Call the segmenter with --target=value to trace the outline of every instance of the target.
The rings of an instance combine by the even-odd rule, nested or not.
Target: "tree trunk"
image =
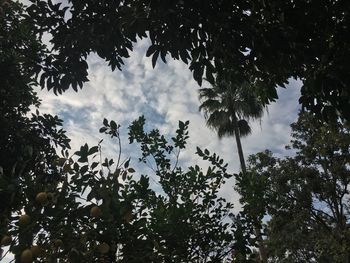
[[[247,172],[241,142],[240,138],[240,134],[237,120],[238,119],[234,118],[234,130],[236,141],[239,158],[243,177]],[[259,258],[261,263],[266,263],[267,261],[267,255],[264,243],[261,232],[261,226],[260,224],[254,226],[254,233],[257,239],[259,254]]]
[[[237,120],[235,117],[234,122],[234,130],[236,141],[238,153],[240,162],[241,168],[243,175],[246,174],[246,167],[243,152],[240,137],[239,129]]]

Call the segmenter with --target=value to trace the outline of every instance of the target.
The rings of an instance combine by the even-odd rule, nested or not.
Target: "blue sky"
[[[90,145],[96,145],[103,136],[97,132],[101,126],[103,118],[113,119],[122,126],[123,144],[123,157],[134,157],[133,162],[137,163],[137,153],[135,147],[128,146],[127,133],[127,128],[131,122],[143,114],[147,120],[149,127],[158,129],[170,138],[174,134],[179,120],[190,121],[190,137],[187,150],[179,156],[183,165],[200,163],[203,167],[207,165],[194,155],[196,147],[207,148],[212,152],[216,152],[228,162],[230,172],[239,172],[239,162],[234,138],[226,138],[219,140],[214,132],[206,127],[203,114],[198,111],[199,102],[198,97],[198,84],[193,80],[192,75],[187,65],[180,61],[175,61],[169,58],[166,65],[160,59],[154,70],[151,64],[151,59],[145,56],[145,51],[148,45],[147,40],[143,40],[135,45],[135,49],[130,58],[126,60],[123,70],[112,72],[105,62],[93,54],[89,58],[89,76],[90,82],[86,83],[82,90],[77,93],[71,90],[60,96],[56,96],[51,92],[44,90],[38,92],[42,101],[41,112],[56,114],[64,119],[67,132],[72,141],[72,147],[74,151],[86,142]],[[242,141],[245,157],[268,148],[278,155],[283,156],[288,154],[283,147],[290,141],[290,123],[296,119],[299,108],[298,99],[300,95],[300,83],[293,80],[286,89],[279,88],[278,93],[280,97],[278,101],[270,105],[262,120],[251,123],[254,132]],[[239,210],[237,194],[233,193],[233,180],[223,187],[222,195],[235,204]],[[106,156],[116,157],[116,144],[107,140],[103,144],[103,149]],[[204,81],[203,86],[210,86]]]

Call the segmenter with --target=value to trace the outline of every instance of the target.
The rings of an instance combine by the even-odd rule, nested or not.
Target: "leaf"
[[[202,157],[204,155],[202,151],[198,146],[196,149],[197,150],[196,153],[197,154]]]
[[[130,173],[134,173],[135,171],[135,169],[131,167],[129,168],[128,169],[129,174]]]
[[[130,157],[124,164],[124,168],[127,169],[129,167],[130,159]]]
[[[156,62],[158,58],[159,54],[159,53],[158,49],[154,54],[152,58],[152,67],[155,68]]]
[[[114,164],[114,160],[112,159],[111,158],[108,162],[108,165],[111,166]]]
[[[118,127],[117,126],[116,122],[112,120],[110,123],[110,125],[111,129],[116,130],[117,130]]]
[[[107,131],[107,128],[105,127],[101,127],[99,131],[101,133],[103,133]]]
[[[108,124],[108,120],[105,118],[104,117],[103,124],[105,126],[110,126]]]
[[[127,171],[123,171],[122,176],[122,180],[124,180],[125,182],[127,175]]]
[[[181,121],[179,121],[179,127],[182,131],[185,127],[185,124]]]
[[[180,57],[182,61],[186,64],[188,64],[188,60],[189,56],[187,50],[180,50]]]
[[[146,57],[148,57],[152,55],[153,53],[157,51],[157,46],[155,45],[151,45],[148,49],[146,53]]]
[[[166,54],[167,54],[166,50],[161,50],[161,53],[160,53],[162,61],[165,63],[166,63]]]
[[[89,155],[91,155],[98,152],[98,146],[93,146],[93,147],[89,149],[88,154]]]
[[[93,162],[91,165],[91,170],[92,170],[97,167],[99,163],[97,162]]]
[[[80,168],[80,172],[82,175],[86,173],[88,170],[88,165],[85,165]]]

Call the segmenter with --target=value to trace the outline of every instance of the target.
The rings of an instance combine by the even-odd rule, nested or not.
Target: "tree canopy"
[[[265,230],[267,251],[271,262],[350,262],[350,247],[349,224],[350,217],[349,202],[349,195],[350,131],[348,126],[339,121],[326,124],[305,113],[300,115],[298,121],[292,125],[292,137],[291,146],[296,152],[295,157],[277,158],[269,151],[262,152],[250,157],[250,173],[245,177],[237,177],[237,189],[242,196],[243,215],[252,225],[256,219],[262,221],[265,215],[269,216]]]
[[[88,81],[87,58],[90,53],[96,53],[110,65],[111,69],[122,69],[123,61],[132,52],[134,43],[143,38],[148,38],[150,42],[146,55],[152,57],[152,63],[155,67],[158,57],[165,61],[169,57],[181,60],[188,64],[196,81],[200,84],[204,75],[213,84],[217,72],[221,73],[233,83],[241,84],[246,82],[255,87],[264,104],[273,101],[277,98],[276,86],[285,86],[289,78],[299,78],[303,83],[300,102],[305,108],[327,119],[340,115],[349,120],[349,70],[350,6],[347,0],[326,0],[321,5],[316,1],[284,1],[244,0],[232,2],[228,0],[212,1],[165,1],[147,0],[133,1],[127,0],[97,1],[71,0],[67,2],[31,0],[31,4],[26,10],[27,14],[25,18],[31,22],[39,35],[49,36],[50,46],[42,63],[41,85],[60,93],[71,87],[76,90]]]

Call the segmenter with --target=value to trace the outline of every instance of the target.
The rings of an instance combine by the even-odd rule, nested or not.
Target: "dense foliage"
[[[20,192],[20,196],[12,196],[17,206],[10,202],[5,204],[8,212],[2,222],[2,239],[11,237],[9,250],[15,254],[18,262],[32,262],[23,260],[25,251],[29,249],[38,262],[97,262],[221,262],[230,255],[232,238],[230,224],[224,221],[233,206],[217,196],[219,188],[229,176],[222,159],[206,151],[197,150],[198,155],[209,160],[212,165],[205,172],[197,166],[192,166],[185,170],[177,165],[178,161],[168,158],[186,147],[188,123],[180,122],[177,134],[172,140],[172,145],[156,129],[146,133],[143,128],[145,119],[141,118],[130,126],[130,141],[136,141],[140,144],[142,152],[141,162],[154,162],[154,174],[159,185],[158,192],[150,188],[149,175],[145,174],[137,176],[128,159],[116,163],[111,159],[102,159],[100,145],[92,147],[85,145],[73,155],[69,157],[68,150],[62,151],[63,156],[51,160],[58,175],[53,179],[49,179],[53,176],[47,170],[45,174],[30,167],[23,173],[9,174],[5,171],[1,176],[1,192],[11,187],[10,179],[17,180],[11,189]],[[119,126],[113,121],[109,122],[105,120],[101,131],[119,140]]]
[[[68,148],[69,139],[65,136],[65,132],[59,128],[62,122],[58,117],[49,115],[41,115],[37,112],[29,116],[29,106],[38,106],[39,102],[33,88],[35,81],[34,76],[38,71],[37,63],[41,59],[42,47],[32,33],[32,25],[21,19],[22,13],[22,6],[14,3],[2,2],[2,15],[0,19],[1,26],[0,53],[0,83],[1,87],[0,116],[1,127],[0,132],[0,197],[2,201],[0,205],[0,230],[2,235],[6,232],[13,212],[20,211],[28,203],[28,198],[32,198],[34,187],[36,192],[45,185],[55,184],[57,176],[57,167],[52,164],[57,155],[54,146]],[[37,177],[33,178],[34,173]]]
[[[350,128],[339,121],[326,124],[314,118],[309,114],[302,114],[297,122],[292,125],[292,137],[291,146],[296,152],[294,157],[280,158],[274,157],[270,151],[262,152],[250,157],[250,173],[245,177],[237,177],[237,188],[242,196],[243,215],[254,226],[254,220],[263,220],[264,216],[269,215],[266,227],[266,244],[271,262],[350,262],[350,241],[349,228],[350,212],[349,208],[350,158]]]
[[[43,86],[46,82],[46,87],[60,93],[72,86],[76,91],[88,78],[88,66],[86,61],[89,53],[96,53],[108,62],[112,69],[122,68],[123,61],[133,49],[134,43],[143,38],[149,38],[150,42],[146,55],[152,57],[153,67],[160,57],[164,62],[170,56],[188,63],[195,79],[201,84],[203,75],[213,84],[216,72],[237,86],[247,82],[256,88],[263,102],[267,103],[277,98],[276,86],[284,86],[291,77],[302,79],[303,85],[300,100],[303,106],[315,113],[326,118],[334,118],[338,114],[350,120],[349,107],[349,73],[350,5],[347,0],[328,0],[321,3],[317,1],[242,0],[233,2],[228,0],[213,1],[207,0],[185,1],[181,0],[171,1],[144,0],[136,1],[124,0],[102,1],[71,0],[67,3],[63,1],[45,1],[31,0],[32,4],[27,10],[29,15],[28,19],[34,24],[38,34],[49,34],[52,47],[41,65],[44,71],[41,77]]]

